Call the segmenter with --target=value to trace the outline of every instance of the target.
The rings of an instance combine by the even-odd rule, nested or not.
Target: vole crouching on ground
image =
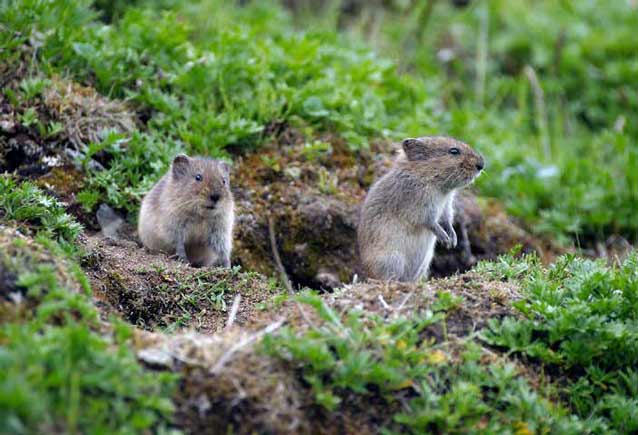
[[[484,158],[466,144],[450,137],[422,137],[414,139],[406,139],[402,142],[403,154],[397,158],[392,169],[372,186],[363,204],[358,230],[359,251],[364,272],[371,278],[388,280],[415,281],[427,276],[437,239],[448,248],[456,246],[457,236],[453,228],[453,206],[456,190],[473,182],[484,168]]]
[[[191,157],[181,154],[175,157],[169,170],[155,185],[143,200],[139,216],[138,231],[143,245],[152,250],[174,255],[196,267],[209,266],[219,266],[230,267],[230,258],[232,247],[232,233],[234,221],[234,203],[229,183],[229,165],[224,161],[198,157]]]

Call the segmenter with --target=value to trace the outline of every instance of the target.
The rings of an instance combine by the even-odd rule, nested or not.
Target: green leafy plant
[[[28,223],[40,233],[51,237],[55,237],[68,242],[74,241],[82,230],[82,226],[73,218],[67,214],[63,204],[43,192],[31,182],[24,182],[17,184],[9,175],[0,176],[0,218]]]
[[[554,407],[533,391],[511,363],[496,363],[486,367],[480,363],[482,351],[473,341],[464,342],[453,358],[445,344],[436,344],[423,338],[427,328],[443,321],[445,310],[452,308],[459,302],[448,293],[441,293],[432,309],[407,317],[402,316],[386,319],[378,315],[356,310],[340,315],[317,296],[309,294],[298,296],[297,301],[312,307],[323,321],[320,325],[312,325],[302,333],[289,326],[276,335],[267,337],[264,344],[266,352],[279,357],[298,367],[313,392],[317,404],[329,410],[337,410],[346,394],[355,394],[375,402],[382,400],[386,409],[398,409],[393,407],[401,399],[406,406],[395,413],[388,432],[431,433],[541,433],[545,431],[560,433],[582,433],[586,430],[582,424],[566,416],[564,412]]]
[[[50,85],[50,80],[39,77],[25,78],[20,84],[20,90],[23,92],[23,96],[26,100],[30,100],[36,97],[41,95],[45,88]]]
[[[301,152],[304,158],[310,161],[314,161],[327,154],[332,152],[332,147],[330,143],[325,142],[318,140],[316,140],[311,143],[306,143],[302,149]]]
[[[638,361],[638,331],[635,326],[638,318],[638,256],[634,253],[619,266],[609,267],[600,261],[587,260],[571,256],[563,257],[546,269],[536,261],[526,261],[526,271],[521,275],[519,265],[513,262],[510,267],[522,281],[521,287],[526,299],[515,305],[525,317],[490,321],[489,328],[482,334],[489,343],[539,359],[552,366],[557,366],[569,378],[564,390],[568,401],[577,413],[616,433],[630,433],[638,428],[635,410],[635,388],[630,382],[635,378]],[[503,270],[505,262],[495,263],[493,270]],[[618,405],[612,409],[610,403]],[[489,270],[485,264],[482,270]]]
[[[11,324],[0,326],[0,339],[4,344],[0,346],[0,418],[2,427],[12,433],[23,434],[38,432],[83,432],[133,433],[160,426],[167,427],[167,420],[174,409],[169,396],[173,379],[170,374],[152,374],[142,369],[124,341],[112,343],[89,329],[82,323],[72,322],[66,325],[57,327],[36,328],[33,324]]]
[[[133,212],[137,211],[142,197],[166,170],[175,155],[182,151],[182,144],[169,139],[144,133],[135,133],[128,137],[110,132],[100,144],[91,144],[81,159],[83,163],[87,164],[93,154],[100,151],[107,151],[112,157],[109,167],[104,170],[92,172],[86,183],[84,188],[78,195],[78,200],[87,210],[91,210],[101,201],[106,202],[117,208]]]

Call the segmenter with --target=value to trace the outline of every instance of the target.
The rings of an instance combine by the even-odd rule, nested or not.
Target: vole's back
[[[174,200],[166,198],[165,192],[167,189],[167,175],[163,176],[142,201],[138,223],[138,232],[143,245],[154,251],[159,251],[171,254],[175,254],[175,243],[171,243],[175,237],[171,233],[171,220],[167,218],[178,205],[170,202]]]

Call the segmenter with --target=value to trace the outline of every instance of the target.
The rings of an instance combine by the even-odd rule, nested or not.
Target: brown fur
[[[232,231],[234,220],[234,203],[229,184],[228,166],[225,162],[204,158],[192,158],[182,154],[175,157],[170,169],[158,182],[143,200],[139,216],[138,231],[143,244],[149,249],[177,255],[181,260],[186,261],[195,266],[230,266],[230,256],[232,248]]]
[[[427,276],[437,238],[449,248],[456,246],[457,236],[452,226],[454,197],[457,189],[471,183],[480,173],[484,165],[483,157],[466,144],[455,139],[446,137],[423,137],[415,139],[406,139],[402,142],[403,154],[397,158],[392,169],[372,186],[363,204],[358,231],[359,251],[364,272],[371,278],[404,281],[415,281]],[[453,148],[458,150],[459,154],[450,154]]]

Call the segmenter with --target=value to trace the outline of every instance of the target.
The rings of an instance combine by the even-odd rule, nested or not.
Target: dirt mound
[[[308,403],[302,399],[304,389],[300,382],[278,361],[258,353],[253,345],[260,335],[252,335],[244,331],[234,329],[223,334],[211,336],[191,334],[169,336],[149,333],[139,333],[136,338],[139,359],[151,367],[170,370],[182,374],[182,379],[178,395],[175,399],[177,407],[176,423],[190,433],[207,433],[213,428],[216,433],[227,433],[226,428],[233,428],[232,433],[307,433],[309,428],[303,410]],[[270,330],[276,330],[277,323]]]
[[[296,130],[284,124],[273,122],[266,130],[274,139],[258,151],[236,157],[233,186],[237,202],[237,220],[233,263],[269,276],[277,275],[275,252],[280,255],[282,265],[295,287],[333,289],[352,281],[358,271],[358,255],[356,249],[356,230],[360,206],[370,185],[390,167],[395,149],[389,141],[373,143],[368,150],[350,150],[344,139],[329,134],[310,141]],[[136,129],[136,117],[123,103],[102,97],[92,89],[55,77],[50,79],[28,78],[26,71],[18,70],[6,86],[14,91],[30,94],[16,105],[6,94],[0,95],[0,171],[15,172],[24,177],[37,178],[37,183],[68,204],[68,210],[91,229],[96,226],[96,217],[82,210],[76,200],[76,193],[84,187],[84,168],[78,167],[73,158],[89,143],[99,142],[105,130],[126,133]],[[432,277],[447,276],[470,269],[478,260],[494,258],[520,244],[525,252],[535,251],[543,256],[552,250],[520,228],[495,203],[479,203],[470,192],[459,197],[455,227],[460,239],[458,247],[450,251],[438,246],[431,269]],[[102,152],[94,156],[89,165],[90,172],[109,165],[109,154]]]
[[[260,340],[267,331],[275,332],[280,323],[271,323],[270,328],[252,334],[238,328],[212,337],[195,334],[163,335],[141,331],[136,334],[137,351],[138,359],[151,368],[172,371],[181,375],[180,391],[174,399],[177,408],[175,424],[187,433],[288,434],[377,434],[380,426],[387,423],[388,410],[381,401],[377,404],[370,400],[363,400],[354,393],[343,408],[330,413],[316,405],[310,387],[302,381],[297,372],[280,360],[266,355],[261,351]]]
[[[411,315],[431,308],[441,297],[445,298],[452,297],[454,309],[450,310],[446,318],[447,333],[461,337],[466,336],[484,327],[488,320],[520,315],[510,305],[521,298],[516,286],[509,282],[487,280],[472,271],[462,274],[444,278],[439,278],[420,283],[407,283],[371,280],[367,282],[347,285],[332,292],[323,294],[322,299],[329,305],[344,315],[352,310],[363,310],[367,313],[378,315],[384,318],[394,318],[400,315]],[[288,322],[301,329],[320,321],[311,309],[303,307],[288,299],[277,312],[277,316],[285,316]],[[253,328],[261,328],[273,321],[273,315],[268,312],[256,312]],[[439,339],[443,339],[436,328],[429,331]]]
[[[145,329],[173,329],[188,328],[201,332],[212,333],[221,331],[227,324],[230,316],[236,324],[242,325],[264,304],[281,291],[275,281],[251,272],[244,272],[238,267],[230,269],[214,268],[196,269],[161,254],[149,253],[132,240],[102,238],[99,234],[83,239],[82,244],[87,253],[82,265],[91,282],[97,304],[105,314],[117,313],[130,322]],[[233,311],[233,304],[237,305]]]
[[[348,286],[327,298],[328,302],[341,312],[345,313],[356,308],[387,317],[418,312],[430,308],[444,294],[449,294],[456,300],[454,309],[449,312],[447,318],[447,333],[461,337],[483,328],[489,319],[495,319],[516,315],[510,304],[521,297],[516,287],[509,283],[485,280],[475,273],[470,272],[465,274],[446,278],[435,279],[419,284],[376,281]]]
[[[394,148],[388,143],[379,143],[367,151],[350,152],[342,139],[330,137],[308,144],[298,135],[286,130],[281,140],[274,142],[259,152],[238,159],[234,183],[238,207],[238,221],[236,239],[235,260],[249,269],[270,275],[276,272],[270,233],[276,234],[276,247],[289,277],[296,285],[330,289],[351,281],[358,270],[356,246],[356,230],[360,205],[370,184],[390,167]],[[439,246],[432,265],[431,273],[433,277],[447,276],[468,270],[481,259],[492,259],[520,244],[524,252],[537,252],[543,257],[547,250],[542,242],[535,239],[511,220],[497,204],[489,203],[481,205],[470,192],[465,192],[458,200],[454,226],[459,236],[459,245],[451,251]]]
[[[176,372],[183,376],[179,392],[175,398],[178,425],[190,433],[200,433],[214,428],[217,433],[284,433],[364,434],[379,432],[380,428],[391,424],[392,409],[398,402],[389,402],[375,395],[347,394],[340,407],[331,412],[317,405],[311,387],[304,381],[297,368],[264,353],[260,343],[265,334],[275,334],[283,324],[294,325],[297,332],[313,328],[322,328],[322,320],[309,308],[287,300],[279,310],[257,313],[252,329],[235,327],[213,336],[193,334],[162,335],[153,333],[139,332],[136,337],[137,357],[149,367]],[[490,318],[512,315],[511,302],[519,297],[515,287],[500,282],[486,281],[475,275],[467,274],[450,279],[433,280],[423,285],[380,282],[353,285],[324,296],[324,301],[344,318],[353,309],[363,310],[367,316],[377,315],[389,321],[399,316],[415,316],[432,307],[447,293],[462,300],[447,315],[445,328],[438,324],[425,329],[422,340],[449,343],[450,357],[455,357],[455,343],[479,329]],[[485,348],[482,364],[488,365],[500,357]],[[397,395],[409,396],[409,386]]]

